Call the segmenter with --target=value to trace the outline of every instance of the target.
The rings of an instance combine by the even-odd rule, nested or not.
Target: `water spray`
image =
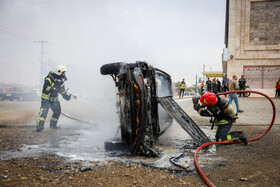
[[[72,117],[63,113],[60,114],[70,119],[81,122],[83,123],[92,125],[96,127],[98,125],[93,123],[88,122],[75,118]],[[93,106],[92,104],[85,100],[72,94],[70,94],[70,96],[77,100],[78,99],[85,103],[90,105]],[[67,92],[69,88],[65,91]]]
[[[94,106],[92,104],[84,99],[80,98],[82,97],[77,97],[76,95],[70,94],[70,96],[77,100],[77,99],[83,102],[92,106]],[[69,88],[65,91],[67,92]]]
[[[94,106],[92,104],[85,100],[79,97],[74,96],[77,97],[75,98],[83,102],[92,106]]]

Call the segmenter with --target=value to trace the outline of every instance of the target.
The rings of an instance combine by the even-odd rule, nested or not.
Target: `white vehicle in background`
[[[191,92],[186,92],[185,91],[184,96],[189,96],[194,97],[192,96],[201,95],[199,93]]]

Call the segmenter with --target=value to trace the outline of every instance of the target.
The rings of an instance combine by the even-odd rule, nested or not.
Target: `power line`
[[[20,38],[27,41],[32,41],[35,39],[25,34],[12,30],[6,27],[0,25],[0,32],[1,32],[5,34],[7,34],[14,37]]]

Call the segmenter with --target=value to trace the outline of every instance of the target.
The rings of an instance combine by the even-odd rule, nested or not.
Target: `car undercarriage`
[[[172,98],[173,94],[171,76],[163,71],[156,68],[143,61],[138,61],[134,63],[117,62],[103,65],[100,70],[102,75],[111,75],[118,90],[118,102],[120,122],[121,137],[121,141],[126,144],[132,154],[139,155],[154,156],[158,156],[158,153],[153,148],[157,140],[172,124],[172,116],[193,139],[198,145],[210,141],[209,139],[193,121],[176,103]],[[165,117],[165,125],[159,119],[159,103],[170,114]]]

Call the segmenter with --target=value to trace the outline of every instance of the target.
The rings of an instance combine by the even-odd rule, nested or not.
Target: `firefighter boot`
[[[50,124],[50,129],[54,129],[55,130],[60,129],[60,127],[58,127],[55,125]]]
[[[56,130],[56,129],[60,129],[60,127],[57,127],[57,123],[58,119],[54,117],[52,117],[50,123],[50,128]]]
[[[36,131],[39,132],[43,131],[44,130],[44,126],[42,125],[40,126],[36,126]]]
[[[246,147],[248,145],[248,141],[246,136],[244,132],[242,131],[238,131],[239,135],[239,138],[244,144]]]
[[[60,127],[57,127],[56,123],[52,123],[51,121],[50,125],[50,129],[54,129],[55,130],[60,129]]]

